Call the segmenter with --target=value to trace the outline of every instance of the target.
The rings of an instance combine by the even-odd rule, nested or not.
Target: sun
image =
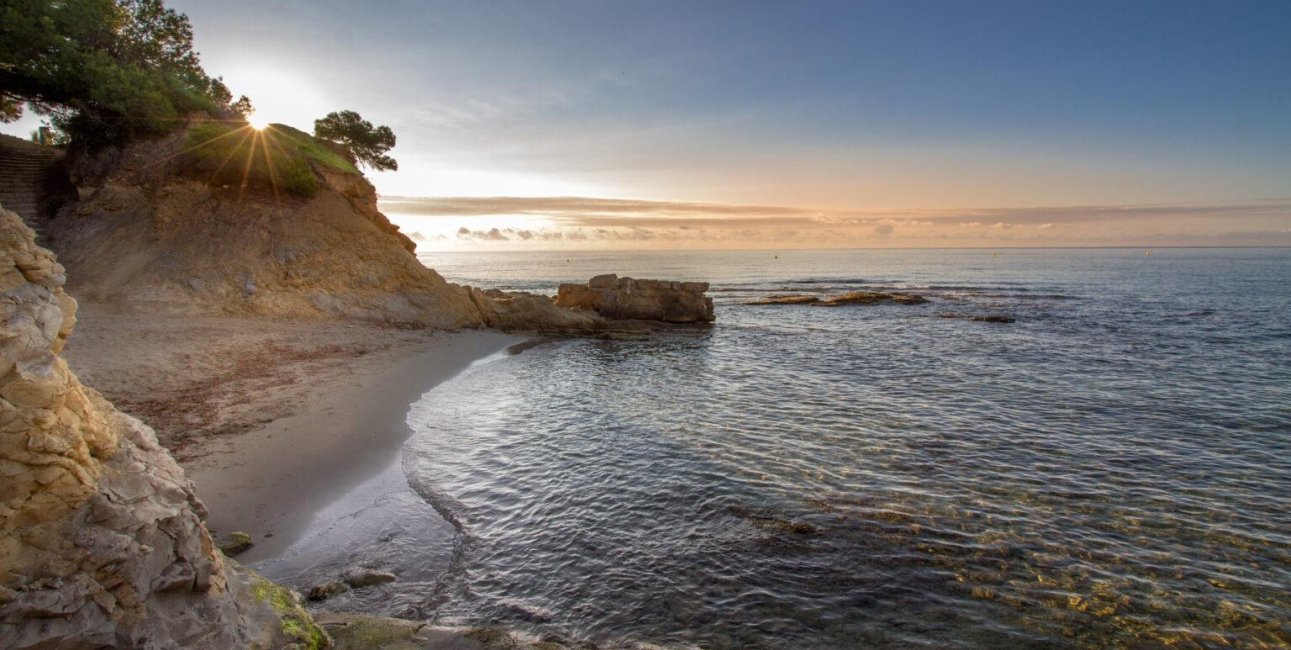
[[[267,118],[261,116],[253,113],[246,118],[247,122],[254,130],[259,131],[263,130],[269,126],[269,122]]]

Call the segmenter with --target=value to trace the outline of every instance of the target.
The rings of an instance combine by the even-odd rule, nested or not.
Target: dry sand
[[[389,467],[409,433],[405,419],[410,404],[436,384],[445,381],[478,360],[525,341],[521,338],[489,331],[450,333],[400,329],[356,322],[136,314],[118,313],[103,305],[84,304],[65,356],[82,382],[98,390],[121,409],[149,423],[186,468],[210,512],[208,523],[214,531],[246,531],[257,545],[239,560],[254,562],[275,556],[305,534],[318,511],[345,497],[351,489]]]

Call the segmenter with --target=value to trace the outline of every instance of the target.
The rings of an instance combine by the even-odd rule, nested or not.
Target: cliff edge
[[[253,134],[245,127],[202,139],[216,123],[201,120],[168,136],[73,158],[68,172],[80,198],[38,228],[71,273],[70,290],[83,299],[127,308],[213,314],[247,314],[293,317],[338,317],[449,329],[484,325],[465,288],[451,284],[415,259],[412,242],[378,211],[376,190],[356,170],[327,165],[295,152],[326,154],[320,144],[299,131],[278,125]],[[200,152],[240,138],[248,139],[248,155],[232,146],[222,165],[204,163],[223,152],[201,157]],[[256,149],[289,149],[293,157],[276,154],[277,168],[272,160],[260,163]],[[257,172],[273,181],[272,186],[246,182]],[[303,184],[310,192],[292,192]]]
[[[59,649],[113,647],[162,648],[240,648],[321,647],[330,642],[290,593],[222,557],[203,523],[204,510],[189,480],[146,425],[120,412],[71,373],[60,354],[75,323],[76,302],[64,292],[65,272],[51,252],[35,245],[34,234],[15,213],[0,209],[0,426],[0,646],[9,649]]]

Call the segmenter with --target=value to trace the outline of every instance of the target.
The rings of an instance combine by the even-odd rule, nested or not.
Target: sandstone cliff
[[[0,646],[7,649],[154,648],[277,648],[300,642],[302,648],[326,644],[326,638],[288,592],[236,565],[216,551],[202,521],[203,509],[183,471],[157,442],[153,430],[115,409],[92,390],[81,385],[59,355],[75,323],[76,303],[63,291],[64,271],[50,252],[34,245],[34,233],[13,213],[0,209],[0,420]]]
[[[477,327],[484,324],[466,289],[449,283],[415,259],[412,243],[377,210],[375,189],[363,177],[313,162],[301,173],[312,174],[319,190],[307,198],[288,192],[221,184],[211,174],[192,173],[190,128],[163,138],[73,159],[70,176],[81,198],[39,227],[47,242],[71,272],[69,290],[83,299],[131,308],[214,314],[253,314],[295,317],[335,316],[441,328]]]

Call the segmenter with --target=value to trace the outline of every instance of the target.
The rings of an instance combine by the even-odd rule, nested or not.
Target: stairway
[[[39,227],[50,214],[53,208],[49,189],[52,183],[62,172],[61,165],[65,152],[61,148],[36,144],[16,137],[0,134],[0,207],[17,213],[26,224],[39,232]]]

